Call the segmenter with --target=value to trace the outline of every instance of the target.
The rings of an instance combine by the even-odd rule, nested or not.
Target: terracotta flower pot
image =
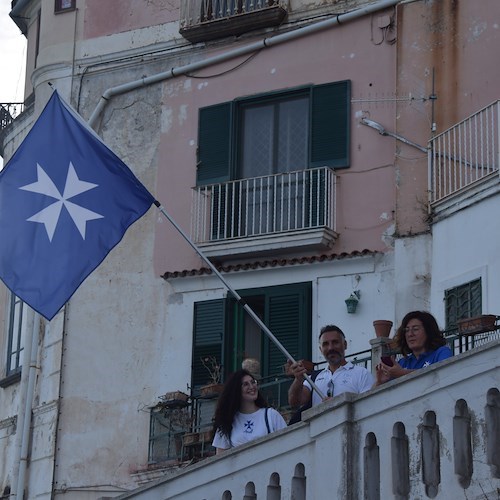
[[[200,387],[200,393],[201,397],[206,398],[211,398],[217,396],[221,394],[224,387],[224,385],[222,384],[209,384],[204,386]]]
[[[458,330],[460,334],[464,335],[468,335],[481,332],[491,331],[496,329],[496,315],[482,315],[476,317],[468,318],[457,321]]]
[[[388,320],[376,320],[372,322],[375,329],[376,337],[389,337],[393,323],[392,321]]]

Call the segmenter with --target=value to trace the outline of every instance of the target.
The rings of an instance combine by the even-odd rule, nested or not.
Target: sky
[[[0,102],[23,102],[24,78],[26,47],[26,38],[21,33],[19,29],[9,16],[11,8],[11,0],[0,0],[0,75]]]
[[[19,29],[9,16],[11,8],[11,0],[0,0],[0,103],[23,102],[26,49],[26,38],[21,33]],[[2,167],[3,162],[0,156],[0,170]]]

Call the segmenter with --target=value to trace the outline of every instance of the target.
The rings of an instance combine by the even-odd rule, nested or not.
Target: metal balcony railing
[[[193,209],[192,234],[194,242],[201,243],[304,230],[324,227],[335,230],[335,174],[333,170],[323,167],[319,168],[240,180],[197,187],[193,189]]]
[[[499,127],[500,101],[496,101],[437,136],[430,141],[429,156],[429,183],[431,194],[431,203],[439,201],[447,196],[457,192],[494,172],[498,172],[500,161],[500,132]]]
[[[194,43],[223,38],[229,36],[237,36],[253,30],[269,28],[280,25],[283,21],[287,14],[287,5],[285,0],[183,0],[181,4],[180,23],[180,34],[188,40]]]
[[[25,103],[0,103],[0,132],[13,122],[16,117],[24,111]]]
[[[260,11],[275,6],[281,6],[286,7],[286,4],[281,0],[187,0],[181,3],[182,8],[181,15],[181,28],[185,28],[202,23],[227,18],[234,16],[247,14],[253,12]]]

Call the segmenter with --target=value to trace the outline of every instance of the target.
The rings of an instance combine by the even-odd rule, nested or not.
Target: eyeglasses
[[[328,382],[327,397],[332,397],[333,395],[334,385],[333,380],[331,380]]]
[[[242,388],[246,388],[256,386],[258,385],[258,382],[254,379],[255,380],[247,381],[246,381],[241,384]]]
[[[404,333],[406,334],[411,332],[413,333],[417,333],[422,330],[423,330],[423,327],[421,326],[415,326],[411,327],[407,327],[404,329]]]

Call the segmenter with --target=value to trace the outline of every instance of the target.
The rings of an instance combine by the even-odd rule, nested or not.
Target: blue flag
[[[50,321],[81,284],[122,238],[129,226],[143,216],[155,200],[129,169],[100,139],[75,111],[60,99],[55,90],[47,105],[25,139],[0,174],[0,278],[12,292]]]

